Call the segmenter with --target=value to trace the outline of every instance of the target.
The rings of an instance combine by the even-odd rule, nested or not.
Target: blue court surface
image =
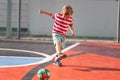
[[[8,56],[10,57],[6,56],[0,56],[0,66],[7,66],[5,67],[10,66],[15,66],[26,65],[34,63],[39,62],[43,60],[43,58],[39,58],[29,57],[18,57]]]

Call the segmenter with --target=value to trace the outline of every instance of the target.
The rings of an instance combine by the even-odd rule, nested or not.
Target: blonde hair
[[[67,15],[68,14],[72,15],[73,14],[73,10],[71,6],[69,5],[65,5],[64,7],[63,5],[61,12],[63,13],[61,14]]]

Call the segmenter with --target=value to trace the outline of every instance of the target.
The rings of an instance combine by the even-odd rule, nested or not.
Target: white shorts
[[[62,44],[62,48],[65,48],[65,37],[61,34],[53,33],[52,35],[54,44],[56,47],[56,43],[60,41]]]

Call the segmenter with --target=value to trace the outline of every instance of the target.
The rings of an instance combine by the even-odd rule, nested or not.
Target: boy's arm
[[[75,36],[74,28],[75,27],[71,26],[69,27],[72,34],[73,39]]]
[[[53,14],[43,10],[39,10],[40,15],[41,14],[44,14],[50,16],[51,18],[52,15]]]

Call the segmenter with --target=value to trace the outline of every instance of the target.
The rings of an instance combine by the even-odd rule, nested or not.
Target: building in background
[[[53,23],[54,20],[52,18],[42,15],[41,15],[38,13],[39,9],[43,9],[54,13],[60,11],[63,5],[68,4],[72,6],[74,11],[73,20],[74,18],[74,24],[75,28],[76,36],[80,37],[84,37],[105,38],[116,38],[117,32],[117,12],[118,8],[117,1],[115,0],[20,0],[22,1],[21,14],[21,34],[28,35],[42,35],[42,36],[46,35],[51,36],[52,29]],[[18,22],[19,4],[19,0],[0,0],[0,34],[16,34],[18,30]],[[68,30],[68,36],[70,36],[70,32]],[[8,1],[11,1],[11,3],[8,3]],[[11,8],[9,7],[7,6],[11,6]],[[10,33],[7,33],[8,32]]]
[[[19,0],[0,0],[0,34],[3,35],[1,34],[6,35],[17,35],[18,28],[19,18]],[[28,22],[29,24],[28,20],[29,16],[29,10],[28,12],[29,8],[29,0],[22,0],[22,4],[21,7],[22,5],[21,12],[21,16],[22,14],[21,19],[21,33],[25,35],[25,34],[29,34],[29,28],[28,24],[29,26]]]

